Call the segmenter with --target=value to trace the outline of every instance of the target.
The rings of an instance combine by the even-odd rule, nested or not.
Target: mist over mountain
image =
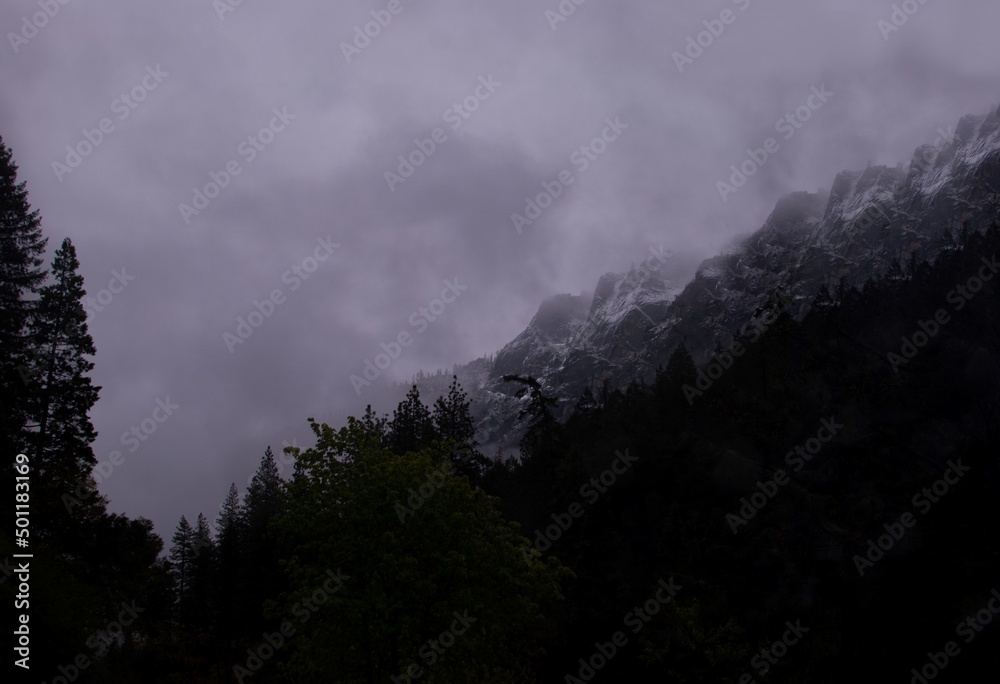
[[[593,293],[556,295],[544,301],[526,329],[489,358],[481,358],[432,377],[415,378],[422,395],[433,398],[445,392],[453,372],[471,395],[480,442],[509,450],[518,444],[527,426],[517,418],[527,400],[514,397],[518,388],[502,378],[508,374],[531,375],[561,404],[556,414],[565,421],[585,388],[597,394],[605,382],[619,390],[634,381],[650,383],[678,345],[685,344],[698,364],[707,363],[717,351],[726,349],[762,308],[777,299],[799,320],[823,286],[832,291],[861,286],[869,279],[898,278],[916,261],[932,261],[963,230],[980,230],[993,219],[1000,194],[1000,115],[1000,108],[987,114],[965,116],[931,143],[917,147],[909,163],[840,172],[828,192],[799,192],[780,198],[762,227],[727,250],[701,262],[691,274],[691,261],[661,246],[624,274],[607,273],[598,279]]]

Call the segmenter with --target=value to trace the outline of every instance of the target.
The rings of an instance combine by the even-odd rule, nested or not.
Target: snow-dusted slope
[[[684,271],[683,261],[662,249],[626,274],[607,274],[599,279],[593,296],[558,295],[545,301],[527,328],[498,353],[491,367],[481,359],[459,370],[459,378],[471,397],[483,444],[515,445],[524,430],[516,418],[522,402],[513,396],[519,386],[501,381],[504,374],[533,375],[553,395],[560,398],[560,417],[566,417],[585,387],[598,388],[606,378],[619,387],[634,379],[650,379],[680,342],[686,344],[698,362],[708,361],[717,347],[728,345],[734,333],[771,299],[779,296],[797,317],[803,315],[823,284],[835,292],[842,281],[847,287],[906,268],[912,260],[932,260],[945,243],[947,231],[981,230],[996,213],[1000,190],[1000,109],[986,116],[965,116],[955,128],[953,139],[918,148],[908,168],[871,167],[859,172],[839,173],[828,194],[795,193],[780,199],[765,225],[731,251],[704,261],[694,274]],[[424,396],[437,396],[436,388],[425,387]]]

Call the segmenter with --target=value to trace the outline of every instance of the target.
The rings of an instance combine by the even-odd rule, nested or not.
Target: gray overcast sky
[[[588,0],[563,18],[558,0],[281,2],[208,0],[121,3],[108,0],[7,0],[0,9],[0,134],[12,149],[53,250],[67,234],[77,246],[89,292],[95,295],[119,273],[131,278],[91,320],[101,398],[93,412],[100,461],[118,449],[123,459],[102,485],[114,511],[150,517],[167,541],[180,514],[215,516],[231,480],[243,490],[266,446],[307,437],[306,417],[336,421],[361,412],[376,388],[354,389],[348,379],[403,331],[413,339],[382,376],[397,380],[495,351],[523,329],[544,297],[592,289],[602,272],[623,270],[660,245],[709,255],[762,223],[780,195],[827,188],[840,170],[909,161],[917,144],[929,143],[966,113],[983,114],[1000,102],[996,32],[1000,8],[994,0],[910,0],[896,13],[888,0],[675,0],[671,2]],[[779,148],[744,186],[723,201],[716,185],[771,136]],[[574,181],[519,235],[510,218],[565,170]],[[224,338],[276,289],[282,290],[270,316],[231,352]],[[435,147],[402,183],[385,178],[429,138]],[[420,315],[456,277],[459,294],[432,323]],[[197,216],[182,217],[180,203],[194,206],[195,187],[214,196]],[[143,442],[122,441],[122,433],[145,420],[152,433]],[[159,398],[180,405],[161,425],[152,420]],[[798,109],[809,120],[778,132],[776,122]],[[209,183],[228,167],[239,171],[217,195]],[[385,24],[367,44],[355,34],[380,17]],[[613,133],[604,120],[617,118],[628,128]],[[339,244],[328,257],[317,239]],[[808,100],[813,86],[834,94]],[[573,152],[588,145],[591,160]],[[694,59],[677,66],[686,49]]]

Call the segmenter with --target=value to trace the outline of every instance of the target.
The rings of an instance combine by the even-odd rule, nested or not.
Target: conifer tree
[[[673,412],[679,409],[690,405],[692,401],[699,394],[694,390],[697,379],[697,369],[692,356],[686,346],[682,342],[671,354],[666,368],[656,378],[655,389],[656,393],[666,404],[669,411]]]
[[[216,560],[216,551],[207,519],[203,513],[199,513],[192,535],[188,598],[190,605],[189,613],[193,624],[202,627],[209,625],[213,613]]]
[[[898,260],[894,258],[886,272],[885,278],[891,282],[903,280],[906,277]]]
[[[31,209],[25,182],[17,181],[17,166],[13,161],[11,152],[0,136],[0,391],[4,398],[5,410],[0,413],[0,448],[5,454],[12,455],[27,449],[24,431],[27,418],[29,375],[25,372],[29,358],[27,328],[32,309],[32,299],[45,279],[45,272],[40,268],[47,240],[42,235],[39,211]]]
[[[243,581],[241,563],[243,551],[244,529],[243,510],[236,484],[232,483],[216,523],[216,552],[217,556],[216,593],[220,627],[224,635],[233,635],[242,619],[240,600]]]
[[[174,581],[176,603],[179,607],[188,593],[191,579],[193,552],[193,530],[183,514],[172,538],[172,544],[169,556],[171,561],[171,575]],[[180,617],[182,621],[185,617],[182,613]]]
[[[242,548],[242,566],[245,570],[243,587],[246,620],[249,624],[244,625],[249,634],[258,633],[264,627],[263,614],[263,602],[269,598],[276,598],[284,585],[282,572],[278,561],[280,548],[271,532],[271,522],[283,514],[287,507],[286,482],[281,478],[270,447],[268,447],[248,488],[243,502],[244,536]]]
[[[379,438],[384,447],[387,442],[388,420],[386,416],[380,417],[374,412],[370,403],[366,408],[365,412],[361,419],[361,423],[370,431]]]
[[[270,446],[268,446],[257,470],[250,483],[245,496],[243,506],[243,517],[248,531],[252,529],[257,532],[263,532],[270,520],[281,513],[284,507],[284,483],[280,475]]]
[[[835,303],[833,297],[827,284],[825,282],[820,288],[815,296],[812,304],[812,308],[818,311],[826,311],[834,307]]]
[[[49,503],[39,509],[42,532],[61,526],[56,523],[66,512],[60,501],[63,493],[77,490],[81,482],[90,482],[87,476],[96,463],[91,444],[97,436],[88,414],[98,398],[99,387],[93,386],[89,374],[95,365],[86,357],[95,354],[94,344],[88,332],[82,299],[85,295],[82,276],[77,273],[79,265],[73,243],[67,237],[54,255],[51,272],[52,282],[42,287],[34,315],[29,325],[29,342],[38,352],[28,366],[32,368],[29,407],[29,439],[42,496],[39,503]]]
[[[588,385],[582,392],[574,409],[574,415],[580,418],[589,418],[597,411],[599,407],[595,396],[591,387]]]
[[[469,477],[473,483],[478,483],[487,464],[486,460],[478,450],[478,443],[475,438],[475,426],[470,409],[471,404],[458,382],[457,376],[453,376],[448,394],[437,399],[434,405],[433,420],[436,431],[441,439],[450,440],[454,445],[451,458],[458,472]]]
[[[533,456],[546,451],[551,451],[556,445],[561,435],[560,427],[552,413],[552,409],[556,406],[558,399],[544,395],[540,383],[532,376],[521,376],[514,374],[506,374],[502,379],[506,382],[515,382],[524,386],[516,392],[517,399],[527,395],[529,399],[528,404],[519,413],[519,418],[530,417],[527,431],[521,443],[522,460],[528,460]]]
[[[421,401],[417,386],[413,385],[406,397],[394,411],[392,419],[388,424],[388,433],[387,437],[390,451],[398,455],[402,455],[408,452],[417,451],[430,445],[437,437],[430,411]]]

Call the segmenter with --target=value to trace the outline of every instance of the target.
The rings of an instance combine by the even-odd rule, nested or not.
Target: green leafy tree
[[[560,566],[554,558],[544,563],[523,553],[528,543],[498,513],[496,500],[470,487],[465,479],[441,474],[448,452],[437,446],[395,457],[353,417],[341,431],[312,422],[317,446],[298,455],[291,508],[280,524],[284,536],[295,541],[288,565],[293,587],[281,613],[294,616],[335,572],[347,577],[344,584],[313,609],[290,645],[294,652],[285,673],[290,681],[378,682],[403,673],[414,663],[425,669],[425,681],[533,682],[532,661],[536,654],[542,606],[559,599]],[[429,642],[456,625],[456,614],[471,618],[444,655],[431,657]]]

